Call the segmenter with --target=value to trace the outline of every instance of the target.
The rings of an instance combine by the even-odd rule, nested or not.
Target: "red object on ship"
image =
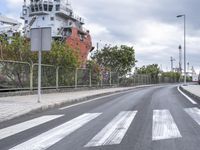
[[[73,28],[68,28],[68,33],[70,33],[70,34],[66,39],[67,44],[73,49],[78,50],[80,50],[80,59],[82,63],[83,66],[85,66],[89,52],[90,52],[95,48],[93,47],[92,46],[92,42],[91,37],[88,30],[87,31],[79,30],[78,28],[72,27]]]

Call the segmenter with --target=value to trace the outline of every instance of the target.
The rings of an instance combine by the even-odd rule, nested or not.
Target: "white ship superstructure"
[[[84,24],[84,20],[80,17],[74,14],[70,4],[65,0],[24,0],[23,10],[22,11],[21,18],[24,19],[24,33],[28,38],[30,35],[30,29],[32,28],[51,27],[52,29],[52,37],[55,38],[61,38],[69,36],[71,33],[71,28],[74,27],[79,29],[77,30],[83,31],[83,29],[82,25]]]
[[[5,37],[9,42],[10,44],[11,42],[11,37],[16,33],[18,33],[21,25],[21,23],[16,20],[9,18],[0,14],[0,35],[3,36],[1,35],[5,36]]]

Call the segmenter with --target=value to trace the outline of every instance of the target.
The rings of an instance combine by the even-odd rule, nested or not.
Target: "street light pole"
[[[177,18],[183,17],[184,19],[184,85],[187,85],[186,80],[186,75],[187,77],[186,72],[186,15],[184,14],[182,15],[178,15]]]

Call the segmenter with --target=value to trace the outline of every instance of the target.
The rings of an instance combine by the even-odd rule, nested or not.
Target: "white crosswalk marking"
[[[30,120],[16,125],[11,126],[6,128],[0,129],[0,140],[13,135],[24,131],[32,128],[42,124],[58,118],[64,116],[62,115],[47,115],[49,116],[44,116]]]
[[[73,132],[80,128],[87,123],[99,116],[102,113],[94,113],[90,114],[84,114],[76,118],[61,125],[50,130],[35,137],[17,146],[10,149],[11,150],[44,150],[53,145]]]
[[[195,107],[196,108],[186,108],[185,110],[200,126],[200,109]]]
[[[161,140],[165,139],[178,138],[182,137],[173,119],[173,118],[170,113],[169,110],[154,110],[153,113],[153,119],[152,136],[152,140]]]
[[[111,122],[96,135],[85,147],[90,147],[106,145],[120,144],[129,127],[137,112],[135,111],[130,111],[126,112],[122,112],[115,117]]]

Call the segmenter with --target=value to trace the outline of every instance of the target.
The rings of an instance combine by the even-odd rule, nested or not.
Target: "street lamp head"
[[[184,16],[186,15],[178,15],[177,18],[179,18]]]

